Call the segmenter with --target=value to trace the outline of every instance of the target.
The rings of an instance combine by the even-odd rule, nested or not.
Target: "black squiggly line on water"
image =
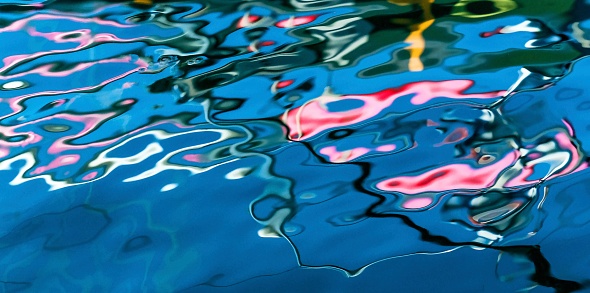
[[[523,256],[532,262],[535,268],[535,271],[530,278],[533,281],[542,286],[553,288],[558,292],[572,292],[583,288],[582,284],[574,281],[558,279],[551,274],[549,261],[543,256],[540,245],[504,246],[497,246],[487,245],[476,242],[455,242],[443,236],[437,235],[432,235],[429,230],[416,224],[407,216],[396,214],[380,214],[373,211],[376,207],[385,202],[385,197],[376,193],[369,191],[361,185],[368,176],[370,171],[370,165],[366,163],[358,162],[354,164],[360,167],[363,175],[353,183],[356,189],[371,196],[377,197],[379,201],[375,203],[367,209],[366,216],[377,218],[389,218],[391,217],[399,219],[409,227],[414,229],[419,232],[421,236],[421,240],[437,244],[443,246],[449,246],[453,247],[462,246],[473,246],[495,250]]]
[[[455,242],[444,236],[436,235],[432,235],[429,230],[414,223],[409,217],[398,214],[381,214],[373,211],[386,201],[385,197],[364,187],[363,184],[370,174],[370,163],[358,162],[348,162],[347,164],[358,166],[363,174],[353,181],[353,185],[356,190],[370,196],[375,197],[379,200],[366,209],[365,215],[368,217],[379,218],[396,218],[402,221],[406,225],[420,233],[421,240],[447,247],[475,246],[522,256],[532,262],[535,268],[535,272],[530,276],[530,280],[544,287],[554,288],[556,292],[563,293],[578,291],[589,285],[590,281],[584,281],[584,285],[575,281],[559,279],[552,275],[549,262],[542,253],[539,245],[496,246],[475,242]],[[306,142],[298,141],[303,145],[315,156],[322,162],[328,164],[326,160],[315,153],[312,146]],[[330,265],[326,267],[335,267],[345,271],[349,270]],[[299,259],[299,254],[297,250],[297,256]]]
[[[31,282],[27,282],[7,281],[1,281],[0,279],[0,284],[3,284],[0,288],[4,288],[2,292],[21,292],[31,288],[34,284]]]
[[[271,274],[263,274],[251,277],[231,284],[225,285],[217,285],[212,283],[217,279],[223,277],[223,275],[216,275],[212,277],[208,280],[202,283],[197,284],[178,290],[180,291],[174,291],[178,293],[185,292],[196,292],[197,288],[209,287],[210,288],[229,288],[235,286],[257,279],[268,277],[273,277],[282,275],[290,272],[295,270],[297,268],[290,268],[292,269],[285,270],[277,273]]]

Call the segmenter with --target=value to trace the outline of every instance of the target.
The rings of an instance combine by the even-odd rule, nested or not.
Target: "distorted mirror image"
[[[261,0],[127,1],[1,0],[0,5],[0,292],[583,292],[590,292],[590,56],[590,0]]]

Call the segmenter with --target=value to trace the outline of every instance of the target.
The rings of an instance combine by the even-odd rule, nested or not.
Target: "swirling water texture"
[[[142,1],[127,2],[15,1],[0,4],[0,219],[0,278],[4,291],[199,292],[227,288],[234,291],[265,290],[357,291],[364,287],[406,292],[443,289],[448,292],[499,291],[550,289],[567,292],[588,287],[586,242],[587,234],[589,124],[587,94],[590,4],[585,1],[445,0],[334,1],[329,0],[251,1]]]

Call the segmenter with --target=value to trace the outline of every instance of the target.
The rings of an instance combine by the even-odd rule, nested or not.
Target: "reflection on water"
[[[217,0],[176,2],[140,0],[125,2],[3,1],[0,8],[0,172],[2,185],[0,201],[0,278],[4,291],[198,292],[226,288],[242,292],[262,286],[269,289],[357,291],[366,286],[410,291],[439,290],[442,284],[446,292],[554,290],[565,293],[588,288],[586,239],[588,234],[590,125],[587,82],[590,77],[590,21],[589,1],[443,0],[333,1],[329,0],[249,1]]]

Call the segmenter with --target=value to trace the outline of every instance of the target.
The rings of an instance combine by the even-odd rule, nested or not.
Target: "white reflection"
[[[179,185],[175,183],[170,183],[172,184],[168,184],[163,187],[162,187],[160,191],[163,192],[169,191],[174,189]]]

